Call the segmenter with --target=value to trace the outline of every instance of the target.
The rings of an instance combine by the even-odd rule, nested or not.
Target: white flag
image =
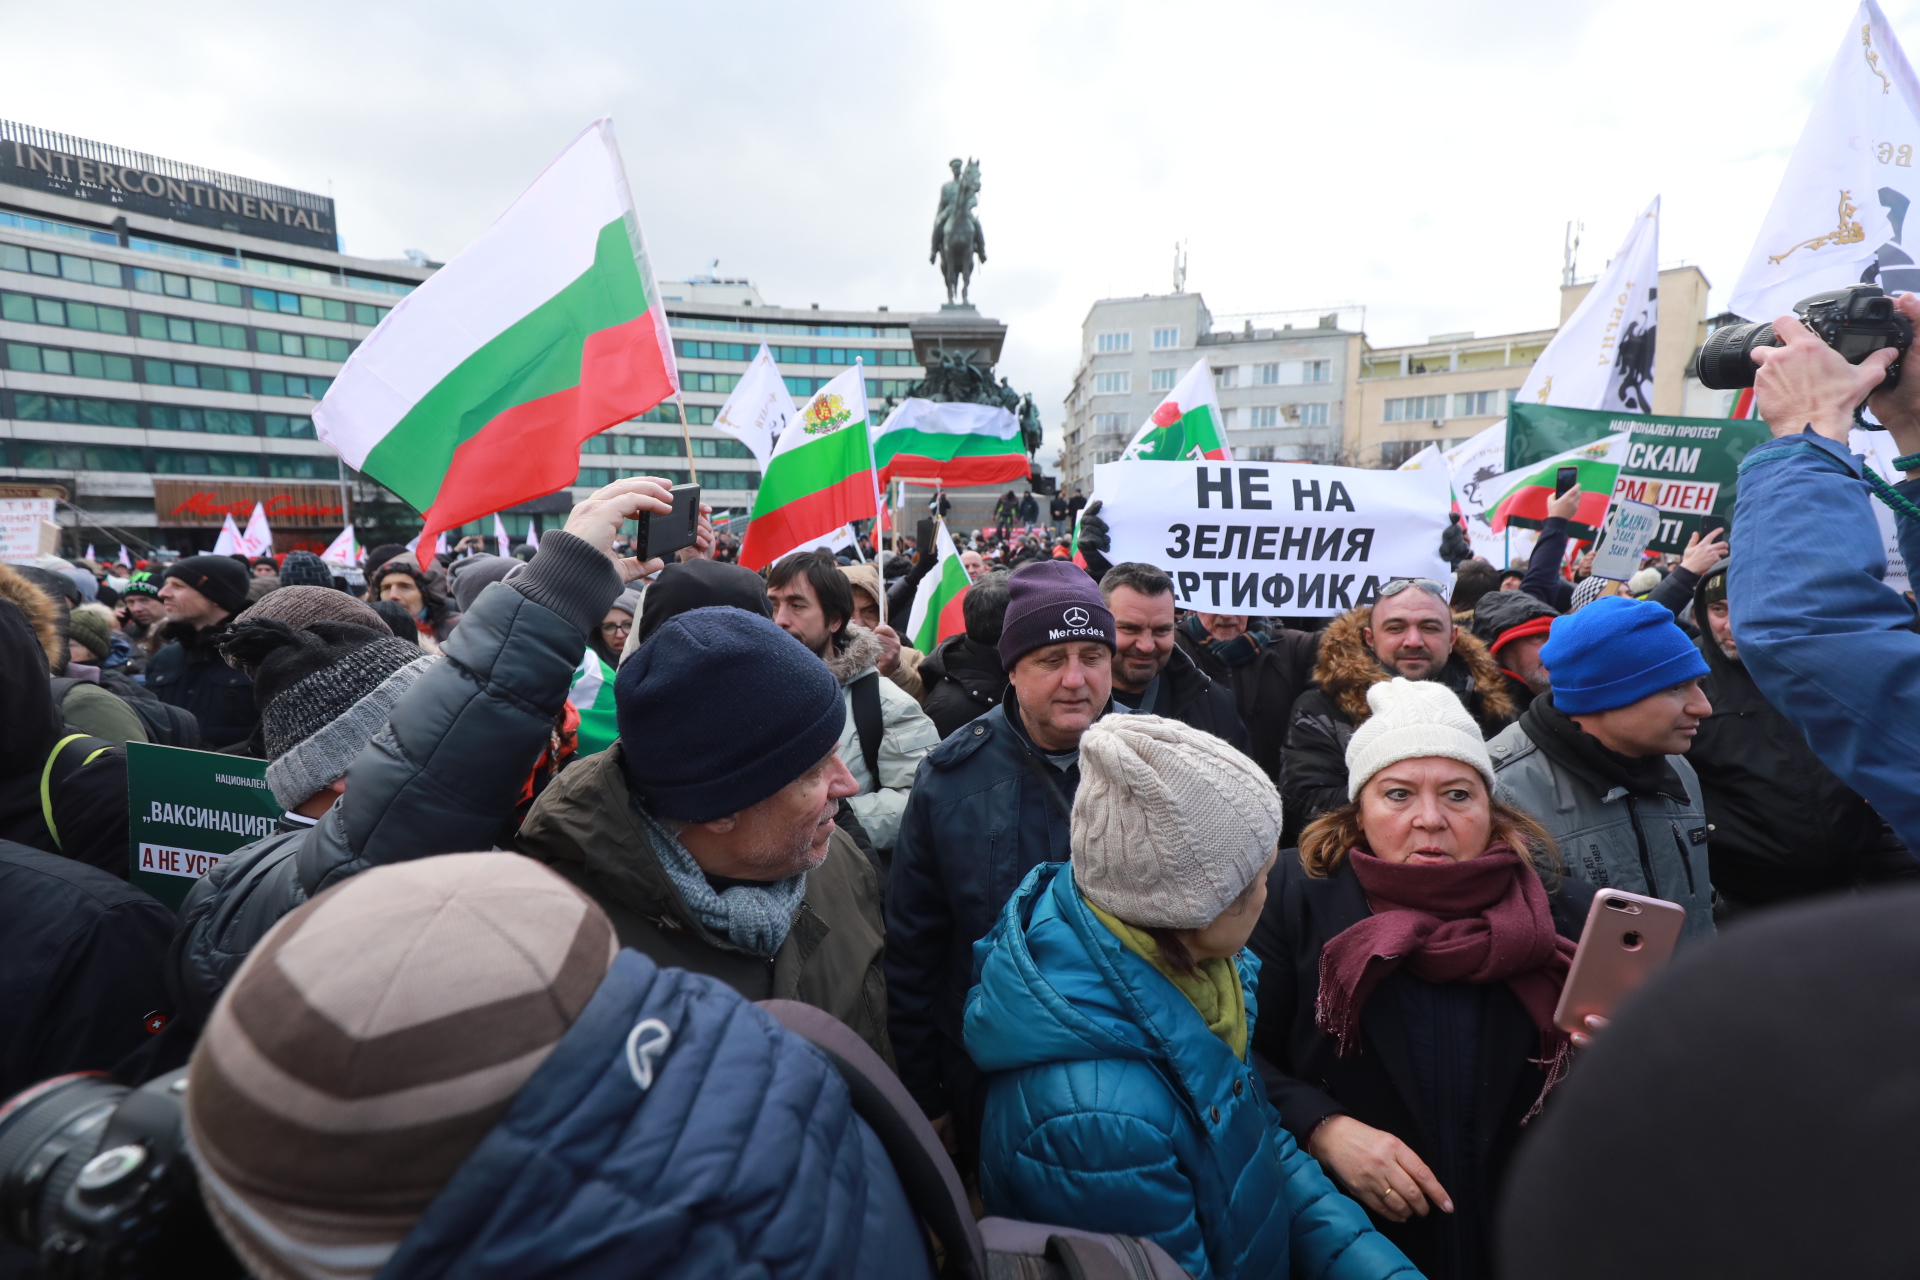
[[[539,548],[539,541],[538,528],[530,522],[529,530],[526,541],[526,545],[532,548],[537,552]]]
[[[503,557],[511,556],[511,549],[509,537],[500,516],[496,514],[493,518],[494,524],[494,533],[499,555]]]
[[[444,531],[438,531],[435,538],[432,555],[437,556],[447,554],[448,550]],[[420,535],[416,534],[414,538],[406,544],[408,551],[413,553],[417,564],[421,562],[419,547]]]
[[[237,550],[251,559],[270,554],[273,546],[273,538],[262,503],[256,502],[245,531],[240,537]]]
[[[229,555],[241,553],[241,536],[230,513],[224,517],[222,527],[211,553],[217,555]]]
[[[1535,362],[1516,399],[1524,403],[1618,412],[1652,412],[1658,272],[1658,227],[1660,200],[1657,195],[1635,222],[1607,268]]]
[[[343,568],[353,568],[357,561],[353,526],[347,525],[336,537],[321,554],[322,561],[333,566]]]
[[[134,563],[129,555],[125,544],[120,544],[119,558],[118,563],[131,569]]]
[[[713,426],[739,440],[748,447],[764,473],[775,445],[794,415],[794,402],[767,346],[764,342],[716,417]]]
[[[97,558],[94,545],[88,543],[85,554],[85,558],[90,561],[97,561]]]
[[[1892,292],[1920,290],[1920,268],[1915,267],[1915,247],[1903,241],[1911,203],[1920,198],[1914,150],[1920,143],[1920,85],[1875,0],[1865,0],[1854,14],[1729,301],[1730,310],[1753,321],[1772,321],[1804,297],[1866,280]],[[1920,243],[1920,211],[1914,211],[1916,245]]]

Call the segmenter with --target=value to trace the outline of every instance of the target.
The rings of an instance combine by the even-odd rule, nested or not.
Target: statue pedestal
[[[999,358],[1007,330],[1005,323],[981,316],[974,306],[962,304],[944,304],[938,313],[922,316],[912,321],[910,327],[916,362],[927,369],[938,363],[938,352],[965,353],[974,365],[985,371],[990,370]]]

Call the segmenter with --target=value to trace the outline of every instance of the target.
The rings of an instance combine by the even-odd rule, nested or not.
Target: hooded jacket
[[[918,671],[924,687],[923,709],[933,723],[941,740],[998,705],[1010,682],[994,646],[978,644],[962,633],[940,642],[922,661]]]
[[[535,803],[518,835],[521,850],[555,868],[607,911],[622,945],[640,951],[657,962],[713,976],[751,1000],[788,999],[818,1007],[851,1027],[891,1064],[892,1052],[887,1036],[882,911],[877,874],[845,831],[833,833],[824,863],[807,874],[805,897],[779,950],[769,959],[743,953],[701,925],[659,863],[628,787],[624,751],[619,743],[560,772]]]
[[[893,849],[917,765],[940,740],[937,730],[916,701],[891,680],[878,679],[882,720],[882,738],[878,753],[878,780],[869,773],[859,737],[850,686],[861,677],[876,672],[881,649],[879,638],[870,630],[852,622],[845,627],[849,640],[844,648],[829,647],[823,661],[842,686],[847,715],[839,746],[840,757],[860,789],[848,802],[878,851]]]
[[[905,634],[911,610],[911,587],[906,608],[897,607],[893,598],[898,585],[889,589],[887,597],[888,623],[901,639],[897,667],[888,679],[917,703],[924,704],[925,684],[918,671],[926,656],[907,642]],[[878,601],[879,572],[876,565],[869,563],[840,566],[840,571],[856,589]],[[888,563],[890,569],[899,563],[899,556]],[[910,571],[903,576],[912,576]]]
[[[1501,637],[1515,628],[1538,619],[1550,619],[1560,615],[1560,610],[1522,590],[1489,592],[1477,602],[1469,624],[1472,634],[1485,644],[1504,678],[1504,685],[1518,712],[1524,712],[1535,696],[1530,686],[1509,668],[1494,650]]]
[[[657,966],[640,954],[623,950],[589,1003],[379,1272],[380,1280],[581,1280],[644,1275],[653,1280],[748,1276],[802,1280],[933,1280],[925,1237],[880,1141],[854,1111],[847,1086],[826,1055],[712,978]]]
[[[1861,884],[1920,875],[1920,865],[1874,810],[1819,760],[1797,728],[1765,699],[1743,662],[1728,657],[1713,638],[1704,592],[1711,575],[1696,588],[1692,612],[1701,636],[1697,643],[1711,670],[1700,686],[1713,707],[1686,757],[1698,776],[1711,836],[1710,859],[1713,885],[1735,905],[1762,905]]]
[[[1274,626],[1257,642],[1260,651],[1249,661],[1238,666],[1229,665],[1215,651],[1195,618],[1175,628],[1176,644],[1203,674],[1233,690],[1237,712],[1251,743],[1247,753],[1277,784],[1281,777],[1282,755],[1295,702],[1311,684],[1323,633]]]
[[[1088,910],[1066,865],[1034,867],[1006,905],[992,934],[976,948],[977,983],[969,994],[965,1027],[967,1050],[989,1078],[979,1166],[982,1195],[989,1213],[1151,1238],[1198,1280],[1417,1276],[1415,1269],[1297,1145],[1266,1100],[1258,1072],[1211,1032],[1191,1003],[1167,979],[1131,952]],[[1236,959],[1250,1023],[1255,1016],[1254,981],[1260,963],[1244,950]]]
[[[510,582],[489,586],[448,645],[446,656],[422,673],[390,713],[387,726],[353,759],[344,795],[316,822],[283,819],[283,829],[225,857],[185,898],[169,963],[183,1018],[196,1030],[253,947],[277,921],[321,891],[373,865],[491,847],[535,760],[547,746],[590,627],[598,623],[620,586],[608,557],[575,536],[556,530],[533,562]]]
[[[259,714],[254,702],[251,680],[246,673],[227,665],[217,647],[232,622],[230,617],[211,627],[197,628],[185,623],[169,623],[161,633],[166,642],[146,666],[146,685],[162,701],[190,712],[197,722],[205,750],[216,751],[244,745],[258,726]]]
[[[1394,676],[1365,643],[1361,632],[1370,624],[1371,608],[1363,605],[1335,620],[1322,635],[1314,673],[1315,687],[1302,694],[1294,704],[1280,783],[1286,822],[1284,843],[1294,841],[1312,819],[1348,803],[1348,775],[1344,753],[1355,729],[1370,717],[1366,690]],[[1449,660],[1432,679],[1452,689],[1489,739],[1505,728],[1518,714],[1504,676],[1481,640],[1463,626],[1456,626]]]

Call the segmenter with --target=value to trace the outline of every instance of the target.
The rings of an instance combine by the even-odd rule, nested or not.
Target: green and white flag
[[[909,642],[922,653],[930,652],[940,641],[965,630],[962,603],[971,581],[944,522],[940,521],[936,528],[937,563],[934,570],[915,597],[907,630]]]
[[[568,701],[575,707],[580,719],[577,735],[577,755],[583,757],[605,750],[618,739],[618,731],[614,697],[615,671],[591,648],[587,648],[572,676]]]
[[[1203,357],[1183,377],[1128,444],[1119,461],[1175,461],[1197,458],[1223,460],[1229,457],[1221,412],[1217,402],[1211,367]]]

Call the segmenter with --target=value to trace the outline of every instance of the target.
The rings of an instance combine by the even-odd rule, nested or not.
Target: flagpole
[[[690,430],[681,393],[676,389],[674,398],[679,413],[679,417],[688,464],[690,481],[695,484],[700,484],[694,462],[694,453],[691,443]]]
[[[875,461],[869,406],[867,400],[863,360],[856,356],[855,367],[856,377],[860,380],[862,404],[866,412],[863,417],[862,428],[865,435],[869,457],[869,470],[875,504],[874,527],[877,532],[882,526],[878,470]],[[885,579],[885,554],[884,540],[878,540],[882,543],[877,549],[876,564],[879,581],[877,599],[880,625],[887,626],[887,593]]]

